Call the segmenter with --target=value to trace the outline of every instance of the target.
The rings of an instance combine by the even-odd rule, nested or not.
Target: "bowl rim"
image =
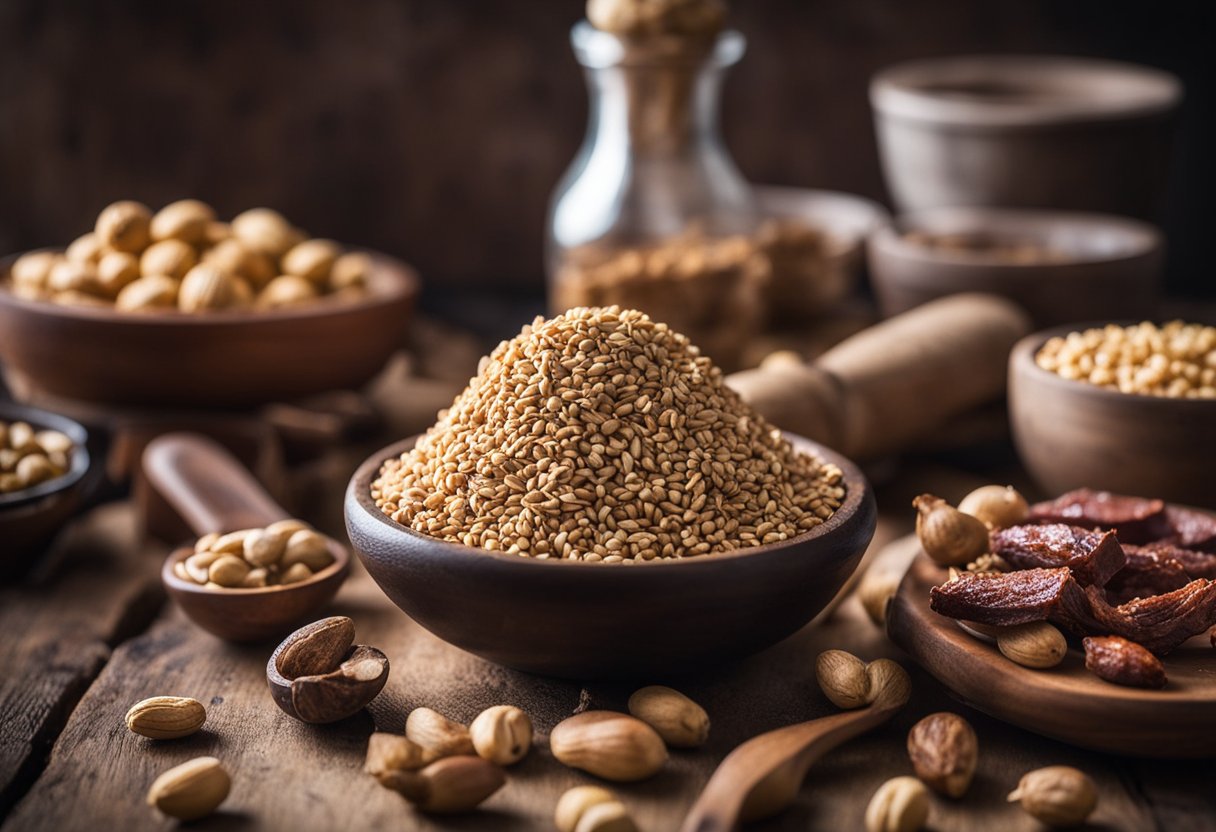
[[[373,260],[373,286],[365,296],[355,300],[312,303],[283,309],[221,311],[193,314],[176,311],[124,312],[108,306],[77,306],[17,297],[10,289],[10,270],[17,259],[28,254],[48,252],[62,254],[65,248],[46,247],[7,255],[0,259],[0,306],[8,306],[29,314],[76,319],[104,325],[146,327],[204,327],[211,326],[232,327],[254,324],[264,326],[271,323],[309,321],[342,315],[406,301],[417,297],[422,286],[417,270],[402,260],[374,250],[353,247],[345,249],[345,253],[364,253]]]
[[[1189,399],[1147,395],[1140,393],[1126,393],[1072,379],[1067,379],[1039,366],[1034,358],[1049,339],[1109,325],[1124,326],[1135,325],[1141,321],[1123,321],[1083,322],[1058,326],[1038,331],[1025,336],[1016,343],[1010,354],[1009,385],[1013,384],[1016,377],[1027,377],[1040,384],[1050,385],[1066,394],[1083,395],[1105,399],[1114,406],[1115,401],[1127,405],[1134,403],[1138,406],[1162,409],[1184,406],[1193,408],[1207,407],[1216,415],[1216,399]],[[1160,325],[1160,318],[1152,318],[1151,321]]]
[[[69,436],[74,442],[69,470],[61,475],[32,487],[0,496],[0,512],[28,506],[51,496],[67,491],[81,483],[90,470],[92,462],[88,447],[90,436],[88,431],[81,423],[57,413],[11,401],[0,401],[0,418],[7,422],[24,421],[37,429],[50,429],[59,431]]]
[[[1099,212],[1082,212],[966,206],[933,208],[903,213],[870,233],[868,244],[870,249],[881,254],[940,267],[981,268],[1023,275],[1078,266],[1095,266],[1129,262],[1158,254],[1164,248],[1164,238],[1157,226],[1127,217]],[[1129,242],[1129,250],[1120,254],[1088,255],[1068,251],[1066,259],[1048,262],[1020,263],[969,252],[944,252],[904,238],[903,233],[914,230],[925,230],[923,224],[973,219],[974,230],[998,234],[1010,231],[1008,223],[1019,226],[1018,232],[1037,241],[1045,239],[1050,232],[1069,227],[1081,231],[1103,230],[1118,233]]]
[[[334,562],[305,580],[290,584],[280,584],[264,587],[211,589],[206,586],[182,580],[173,570],[174,565],[195,553],[190,545],[176,547],[169,553],[161,567],[162,582],[170,589],[176,592],[210,598],[222,598],[226,597],[252,599],[284,594],[336,580],[342,581],[349,573],[351,557],[350,548],[325,534],[329,550],[334,556]]]
[[[842,472],[842,480],[846,485],[845,500],[830,518],[805,533],[783,541],[730,551],[683,558],[656,558],[650,561],[633,562],[632,566],[621,563],[588,562],[550,558],[541,559],[472,547],[432,537],[397,523],[380,511],[371,499],[370,484],[384,462],[411,448],[423,434],[418,434],[383,447],[362,462],[348,483],[345,505],[349,529],[352,506],[356,506],[366,518],[391,534],[402,534],[449,558],[480,564],[517,564],[519,568],[576,569],[588,574],[613,574],[660,570],[704,568],[782,552],[828,536],[856,518],[862,511],[866,503],[873,500],[871,486],[859,467],[841,454],[817,442],[787,431],[781,433],[798,450],[816,453],[822,461],[837,465]]]
[[[975,128],[1032,127],[1161,116],[1175,109],[1184,95],[1179,77],[1158,68],[1127,62],[1071,56],[1006,53],[1002,54],[967,54],[916,59],[897,63],[880,70],[870,80],[869,95],[872,107],[881,118],[894,118],[933,124]],[[1055,88],[1056,97],[1016,101],[975,98],[965,99],[953,98],[932,87],[936,84],[1015,82],[1030,89],[1037,82],[1039,89]],[[1117,93],[1095,94],[1094,87],[1103,84],[1123,86]]]

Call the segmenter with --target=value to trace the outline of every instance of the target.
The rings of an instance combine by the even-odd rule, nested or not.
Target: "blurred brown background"
[[[273,205],[314,233],[393,252],[415,263],[428,279],[430,297],[447,306],[468,288],[535,297],[540,292],[542,231],[549,192],[579,145],[586,117],[585,86],[568,48],[568,28],[582,13],[578,0],[323,0],[87,2],[5,0],[0,6],[0,247],[6,251],[65,242],[88,227],[104,203],[127,196],[156,205],[189,194],[209,200],[226,216],[253,205]],[[1099,0],[921,0],[735,0],[735,23],[749,38],[749,54],[728,80],[724,113],[727,142],[750,180],[848,190],[884,199],[866,90],[870,74],[893,61],[926,55],[991,51],[1053,52],[1127,59],[1166,68],[1182,76],[1188,94],[1181,119],[1167,227],[1172,247],[1169,287],[1175,295],[1216,296],[1206,254],[1216,216],[1211,200],[1216,101],[1210,40],[1216,4],[1205,2],[1116,3]]]

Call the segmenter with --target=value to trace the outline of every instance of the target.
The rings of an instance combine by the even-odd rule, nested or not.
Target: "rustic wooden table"
[[[497,667],[439,641],[391,605],[361,568],[356,570],[328,612],[353,617],[361,642],[381,647],[392,663],[390,683],[367,712],[332,726],[306,726],[283,715],[271,702],[263,672],[273,645],[231,646],[201,631],[163,598],[157,574],[167,546],[141,541],[136,508],[126,501],[100,507],[73,524],[55,549],[55,568],[0,590],[0,830],[135,830],[173,827],[143,802],[147,787],[160,772],[191,757],[214,754],[233,773],[233,791],[219,813],[190,827],[223,830],[330,830],[354,828],[523,830],[552,828],[552,809],[564,788],[594,780],[552,759],[542,736],[588,699],[592,707],[622,709],[633,686],[538,678]],[[886,778],[912,772],[903,746],[909,726],[928,713],[946,709],[966,715],[978,731],[981,751],[977,780],[962,801],[934,798],[930,825],[935,830],[1036,829],[1040,826],[1004,798],[1024,772],[1048,764],[1069,764],[1087,771],[1099,784],[1101,799],[1090,829],[1187,831],[1216,828],[1216,793],[1211,762],[1163,762],[1120,758],[1082,751],[1000,723],[961,704],[898,652],[851,598],[830,615],[757,657],[691,677],[636,680],[674,684],[705,706],[714,722],[708,746],[693,752],[675,752],[663,773],[644,783],[615,787],[646,832],[673,832],[719,761],[736,745],[757,733],[834,712],[814,682],[814,658],[824,648],[844,648],[868,659],[886,655],[904,662],[913,675],[914,698],[892,724],[835,750],[812,768],[794,806],[778,818],[750,827],[759,830],[859,830],[869,796]],[[425,705],[467,722],[487,705],[515,703],[531,714],[542,739],[522,763],[508,770],[509,784],[473,814],[448,818],[426,818],[361,771],[367,736],[375,729],[401,731],[409,709]],[[905,463],[878,491],[882,517],[875,547],[911,531],[910,495],[924,487],[955,499],[979,481],[936,465]],[[374,442],[292,471],[289,504],[323,528],[340,533],[340,494],[350,471]],[[208,706],[204,731],[178,742],[152,742],[128,732],[122,716],[133,702],[158,693],[192,696]],[[621,621],[637,634],[638,650],[646,650],[646,621]],[[422,412],[450,392],[411,396]],[[403,416],[389,421],[395,437],[418,426]]]

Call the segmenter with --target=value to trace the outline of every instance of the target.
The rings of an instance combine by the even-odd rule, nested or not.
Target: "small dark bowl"
[[[30,558],[45,548],[82,504],[90,481],[91,458],[87,445],[89,437],[84,427],[78,423],[57,414],[9,402],[0,402],[0,420],[9,422],[24,421],[39,429],[53,429],[68,435],[75,443],[69,471],[63,475],[30,488],[0,496],[0,539],[3,543],[0,559],[0,575],[11,576],[24,571],[31,563]]]
[[[1035,356],[1048,339],[1104,324],[1074,324],[1028,335],[1012,350],[1009,368],[1009,402],[1011,426],[1021,460],[1046,493],[1056,494],[1083,487],[1157,498],[1189,505],[1216,507],[1216,400],[1178,399],[1128,394],[1061,377],[1036,365]]]
[[[373,266],[365,296],[355,300],[322,299],[301,307],[262,311],[222,311],[204,314],[170,312],[124,312],[105,307],[71,306],[19,298],[8,289],[8,272],[16,257],[0,262],[0,360],[18,388],[32,388],[59,397],[92,403],[158,407],[221,408],[246,407],[296,399],[332,390],[357,388],[371,379],[403,344],[420,282],[411,267],[385,255],[372,254]],[[70,361],[64,358],[70,344]]]
[[[161,573],[162,581],[168,592],[190,619],[203,629],[227,641],[252,642],[282,637],[296,629],[307,617],[332,599],[350,573],[351,558],[347,548],[330,539],[329,546],[335,562],[303,582],[259,588],[214,590],[179,578],[174,572],[174,565],[193,554],[193,548],[185,547],[173,551],[165,561]]]
[[[785,434],[794,445],[842,468],[847,493],[843,506],[824,524],[794,539],[743,551],[632,565],[540,560],[492,552],[435,539],[393,522],[376,508],[369,489],[383,462],[413,446],[416,436],[380,450],[361,465],[348,486],[345,508],[349,536],[368,571],[395,604],[436,636],[482,657],[518,670],[574,678],[642,678],[711,667],[761,650],[797,631],[826,605],[854,571],[876,528],[876,507],[869,486],[858,467],[840,455],[800,437]]]
[[[943,208],[907,214],[870,236],[868,254],[872,281],[884,316],[893,316],[940,297],[963,292],[982,292],[1006,297],[1024,307],[1038,327],[1054,326],[1083,318],[1114,320],[1150,314],[1157,299],[1164,258],[1163,236],[1150,224],[1108,215],[1026,210],[971,208]],[[904,236],[909,232],[937,235],[960,235],[1021,242],[1051,251],[1053,258],[1023,263],[984,251],[935,248]]]

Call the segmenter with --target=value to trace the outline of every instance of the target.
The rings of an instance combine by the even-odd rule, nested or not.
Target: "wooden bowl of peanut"
[[[1029,335],[1012,350],[1009,373],[1009,402],[1011,426],[1020,457],[1040,486],[1048,493],[1061,493],[1083,487],[1135,495],[1150,495],[1187,505],[1216,507],[1216,358],[1216,327],[1174,322],[1160,326],[1153,324],[1075,324]]]
[[[275,211],[257,208],[220,223],[209,205],[184,199],[154,212],[136,202],[117,202],[102,211],[95,228],[61,251],[41,250],[8,259],[0,268],[0,357],[13,387],[89,402],[135,406],[244,407],[356,387],[371,379],[403,343],[419,286],[415,271],[398,260],[372,252],[346,250],[332,240],[310,239]]]

